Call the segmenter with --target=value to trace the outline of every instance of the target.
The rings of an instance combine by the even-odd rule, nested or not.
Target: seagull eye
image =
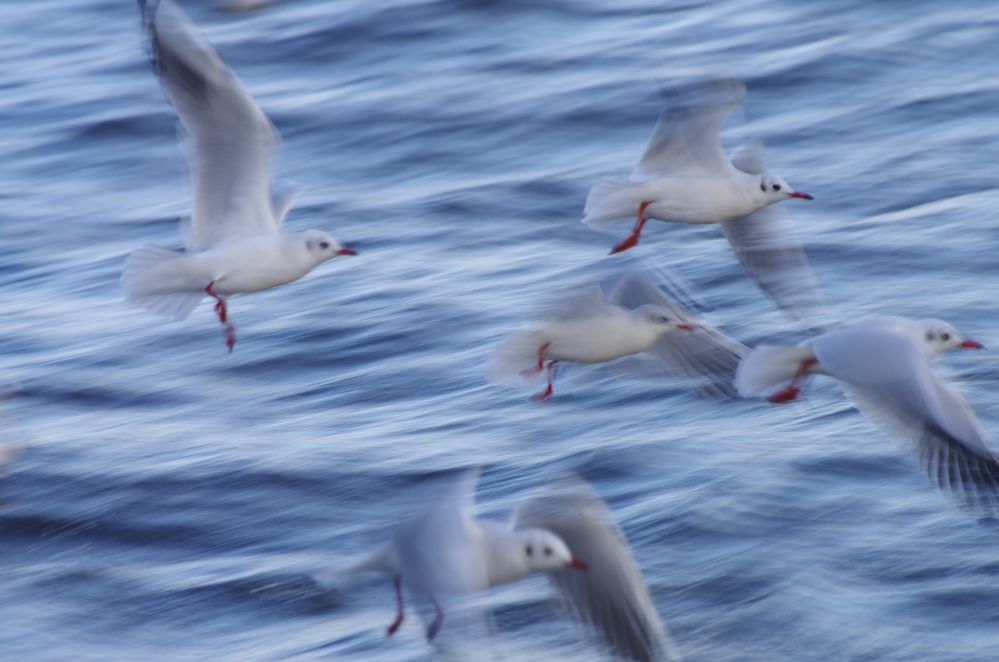
[[[318,245],[319,245],[320,249],[324,250],[328,249],[330,244],[326,241],[320,241]]]
[[[549,547],[545,547],[543,551],[546,556],[551,556],[552,554],[552,549]]]
[[[765,183],[761,181],[760,186],[760,190],[764,192],[766,191],[766,187]]]
[[[777,184],[773,184],[772,189],[775,191],[780,191],[781,189],[781,185]]]
[[[945,332],[941,334],[941,340],[945,342],[950,340],[950,334],[946,332]]]
[[[527,545],[526,548],[526,553],[529,557],[533,555],[533,549],[531,545]]]
[[[934,342],[936,338],[936,334],[932,331],[928,331],[926,334],[926,340],[930,342]]]

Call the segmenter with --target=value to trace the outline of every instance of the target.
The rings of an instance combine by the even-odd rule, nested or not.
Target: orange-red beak
[[[584,571],[588,570],[588,566],[582,560],[577,557],[573,557],[569,562],[567,562],[565,567]]]
[[[796,191],[788,195],[789,197],[802,199],[813,200],[814,198],[813,196],[807,193]]]
[[[342,248],[338,251],[337,251],[336,255],[357,255],[356,251],[352,249],[348,248]]]
[[[694,331],[696,327],[690,324],[681,323],[676,324],[676,328],[686,331]]]
[[[965,340],[959,345],[961,348],[976,349],[983,350],[986,348],[982,344],[976,341],[972,340]]]

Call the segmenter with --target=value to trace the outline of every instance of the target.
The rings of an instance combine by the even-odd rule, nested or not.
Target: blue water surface
[[[788,202],[837,320],[887,313],[947,319],[972,337],[999,348],[997,169],[999,162],[999,9],[993,1],[811,2],[599,0],[282,0],[239,14],[202,1],[182,3],[276,124],[285,141],[280,170],[303,187],[288,226],[326,228],[362,254],[328,263],[300,283],[232,301],[241,340],[230,356],[207,302],[184,322],[165,322],[126,303],[117,281],[126,254],[147,241],[180,247],[177,220],[190,212],[190,193],[174,116],[148,64],[136,5],[116,0],[3,0],[0,70],[0,287],[0,380],[10,385],[8,440],[23,450],[0,485],[0,658],[8,660],[416,660],[433,656],[415,619],[385,639],[395,609],[390,583],[376,578],[332,591],[313,581],[313,571],[363,553],[381,541],[409,490],[446,469],[483,465],[482,512],[503,517],[521,494],[571,470],[586,476],[611,505],[631,543],[678,649],[689,660],[994,660],[999,649],[999,531],[977,524],[929,485],[910,458],[857,413],[833,384],[818,382],[801,404],[702,400],[674,383],[611,372],[568,371],[548,404],[485,381],[489,351],[503,335],[532,319],[540,304],[632,267],[667,267],[696,287],[709,319],[746,343],[802,338],[745,277],[716,228],[651,224],[638,248],[620,256],[605,255],[618,238],[578,224],[586,191],[601,176],[625,174],[638,157],[661,107],[664,83],[727,74],[746,80],[750,92],[731,138],[764,137],[771,169],[817,200]],[[537,577],[492,594],[496,646],[509,659],[592,659],[575,629],[552,608],[548,583]],[[999,429],[999,365],[993,352],[940,358],[990,430]]]

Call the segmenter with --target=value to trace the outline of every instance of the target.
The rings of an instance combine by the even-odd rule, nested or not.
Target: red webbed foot
[[[773,394],[767,398],[768,401],[775,404],[782,404],[794,401],[801,395],[800,389],[794,386],[790,386]]]

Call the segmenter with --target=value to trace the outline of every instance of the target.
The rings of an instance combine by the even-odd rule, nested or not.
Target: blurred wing
[[[616,282],[607,298],[613,303],[628,309],[634,309],[647,304],[654,304],[667,310],[672,317],[680,321],[696,325],[695,331],[678,330],[665,335],[646,352],[654,356],[674,375],[689,379],[707,382],[700,390],[706,395],[734,395],[734,377],[740,360],[748,351],[747,347],[706,322],[693,315],[654,284],[644,275],[638,272],[630,272]]]
[[[937,488],[952,495],[961,505],[984,517],[999,519],[999,463],[986,433],[968,402],[954,389],[938,377],[923,360],[911,364],[912,368],[907,377],[880,384],[859,385],[843,383],[844,389],[859,410],[875,422],[891,438],[912,451],[923,470]]]
[[[408,584],[426,597],[441,600],[449,596],[466,594],[481,590],[486,586],[484,559],[481,550],[481,535],[474,521],[474,495],[480,472],[479,468],[462,472],[416,497],[423,500],[418,514],[397,528],[395,546],[401,573]]]
[[[734,80],[723,80],[691,86],[677,93],[677,99],[661,115],[643,155],[631,174],[633,179],[647,179],[682,172],[697,171],[709,173],[719,173],[731,167],[720,142],[720,132],[728,118],[744,97],[746,88],[742,83]]]
[[[172,0],[142,3],[154,66],[185,130],[192,140],[191,164],[194,193],[194,206],[188,250],[202,250],[228,237],[276,232],[277,226],[270,199],[270,160],[280,141],[275,129],[210,43],[201,35]]]
[[[769,297],[782,309],[796,319],[804,321],[814,321],[821,313],[823,306],[822,297],[807,256],[796,236],[794,225],[786,212],[775,203],[747,216],[721,223],[723,233],[735,252],[737,258],[748,274]]]
[[[291,208],[298,193],[298,189],[291,181],[281,178],[276,178],[271,182],[270,195],[271,206],[273,218],[278,225],[282,224],[286,218]]]
[[[762,141],[758,139],[753,139],[745,143],[736,149],[731,158],[731,162],[734,167],[749,174],[757,174],[761,175],[767,172]]]
[[[527,501],[516,513],[515,528],[539,527],[550,530],[562,538],[573,554],[587,563],[588,571],[561,570],[548,573],[550,581],[560,593],[566,607],[572,616],[585,624],[610,648],[618,655],[633,660],[661,660],[676,659],[672,653],[672,644],[653,603],[648,589],[621,531],[604,503],[584,482],[572,481],[564,490]]]
[[[594,286],[582,294],[563,299],[557,307],[554,319],[564,321],[601,318],[619,315],[624,312],[621,307],[609,301],[600,287]]]

